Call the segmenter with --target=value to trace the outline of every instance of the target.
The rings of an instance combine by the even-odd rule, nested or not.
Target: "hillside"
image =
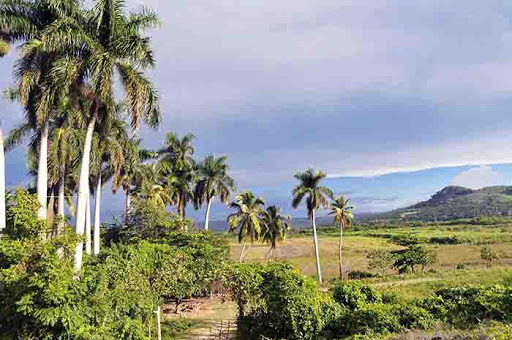
[[[435,221],[486,216],[512,216],[512,186],[496,186],[486,187],[476,190],[458,186],[448,186],[433,195],[430,199],[405,208],[398,209],[385,213],[373,215],[370,219],[397,219],[427,221]]]

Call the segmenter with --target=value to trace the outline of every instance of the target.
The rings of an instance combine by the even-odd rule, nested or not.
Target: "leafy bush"
[[[487,267],[491,268],[494,262],[500,260],[502,256],[503,255],[499,252],[494,250],[491,246],[485,246],[481,248],[481,258],[486,261]]]
[[[357,280],[371,278],[375,277],[376,275],[370,272],[355,270],[349,272],[348,277],[350,279]]]
[[[507,321],[512,321],[512,288],[497,285],[492,287],[476,286],[465,286],[441,289],[435,292],[434,297],[426,299],[421,302],[422,307],[428,310],[437,318],[457,326],[465,326],[477,324],[484,320]]]
[[[398,269],[400,273],[404,273],[408,267],[414,273],[416,265],[420,265],[423,271],[428,265],[437,262],[437,255],[434,251],[430,250],[423,246],[416,245],[412,245],[405,250],[395,252],[396,259],[393,266]]]
[[[241,328],[245,331],[248,338],[257,338],[261,336],[273,339],[315,339],[323,327],[322,309],[323,301],[314,280],[304,276],[295,268],[291,265],[283,263],[276,263],[260,267],[259,276],[256,269],[250,271],[247,282],[242,285],[249,286],[253,293],[251,298],[254,302],[254,306],[244,319]],[[261,274],[261,281],[258,280]]]
[[[364,285],[358,282],[348,282],[336,281],[332,288],[332,291],[334,300],[342,306],[348,309],[353,311],[363,307],[368,304],[380,302],[381,298],[380,294],[376,292],[373,288],[367,285]]]
[[[379,303],[373,304],[365,305],[351,313],[340,319],[341,322],[340,327],[347,335],[372,333],[385,334],[396,332],[401,329],[399,316],[394,313],[397,306]]]
[[[375,250],[366,255],[369,260],[369,268],[373,270],[380,270],[383,275],[385,270],[393,266],[394,259],[393,255],[388,251],[384,250]]]

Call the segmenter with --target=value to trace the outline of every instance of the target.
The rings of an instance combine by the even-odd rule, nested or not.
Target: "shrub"
[[[317,289],[316,283],[313,279],[306,277],[291,265],[282,263],[266,265],[262,267],[261,275],[262,279],[257,289],[256,305],[245,320],[243,326],[249,338],[258,338],[262,336],[274,339],[286,338],[291,340],[296,339],[315,339],[323,327],[322,308],[323,299]]]
[[[394,235],[391,237],[391,241],[399,245],[405,246],[418,245],[416,244],[422,243],[422,241],[417,235],[409,234],[397,234],[399,235]]]
[[[367,304],[376,303],[381,301],[381,297],[379,293],[377,293],[373,287],[356,282],[348,282],[336,281],[332,288],[333,296],[334,300],[342,306],[348,309],[353,311],[363,307]]]
[[[423,271],[427,266],[437,262],[437,255],[434,251],[430,250],[423,246],[413,245],[405,250],[396,252],[396,259],[393,266],[398,269],[400,273],[405,273],[406,268],[410,268],[411,271],[414,272],[417,265],[421,266]]]
[[[421,302],[421,306],[428,310],[437,318],[456,326],[465,326],[477,324],[484,320],[507,321],[512,321],[512,289],[497,285],[492,287],[474,286],[465,286],[441,289],[435,292],[434,297],[425,300]]]
[[[354,271],[350,271],[348,275],[349,280],[350,279],[357,280],[371,278],[375,277],[375,274],[374,274],[370,272],[356,270]]]
[[[369,268],[373,270],[380,270],[383,275],[385,270],[392,267],[394,259],[393,255],[389,252],[385,250],[375,250],[366,255],[369,260]]]
[[[395,310],[394,308],[393,313],[397,315],[400,324],[403,328],[412,329],[428,329],[433,325],[434,321],[433,315],[423,308],[410,303],[406,305],[395,305]]]
[[[468,266],[466,264],[462,263],[458,263],[456,266],[456,269],[459,270],[464,270],[468,269]]]
[[[499,261],[503,255],[499,252],[494,250],[491,246],[485,246],[481,248],[481,258],[486,261],[487,267],[491,268],[493,264],[495,261]]]
[[[225,274],[224,283],[230,290],[232,299],[237,303],[238,309],[238,316],[242,321],[247,312],[257,305],[260,294],[260,287],[263,280],[262,273],[263,269],[262,265],[253,263],[241,263],[235,265]]]
[[[341,318],[341,328],[345,331],[347,335],[372,333],[385,334],[396,332],[400,330],[401,328],[399,317],[394,312],[395,307],[397,306],[379,303],[362,306],[360,309],[348,314],[345,318]]]

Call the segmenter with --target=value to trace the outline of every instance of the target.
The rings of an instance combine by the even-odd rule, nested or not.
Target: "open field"
[[[344,267],[348,270],[368,271],[368,260],[365,256],[374,249],[396,250],[404,248],[390,241],[392,236],[407,234],[412,234],[423,240],[429,237],[435,237],[440,239],[455,237],[471,241],[466,243],[456,244],[446,244],[426,243],[428,248],[435,250],[439,259],[438,263],[430,268],[438,270],[454,268],[458,264],[466,264],[470,269],[485,268],[485,262],[480,257],[481,246],[485,244],[502,253],[503,257],[501,261],[502,265],[512,265],[512,229],[508,226],[492,227],[468,225],[459,225],[450,227],[404,228],[382,229],[375,230],[346,232],[344,236],[343,257]],[[314,276],[316,272],[312,237],[308,235],[295,235],[279,244],[274,253],[275,258],[288,261],[298,266],[305,274]],[[320,253],[323,275],[327,280],[338,277],[338,236],[334,234],[321,234],[319,238]],[[260,262],[267,261],[269,249],[267,245],[256,243],[248,245],[246,260]],[[231,254],[234,259],[238,259],[241,250],[241,246],[234,239],[231,243]],[[387,270],[388,275],[395,272],[391,270]]]

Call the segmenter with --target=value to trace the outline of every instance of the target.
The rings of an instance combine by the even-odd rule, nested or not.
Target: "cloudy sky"
[[[413,0],[279,0],[275,1],[195,0],[131,0],[129,7],[149,6],[159,14],[163,26],[151,32],[156,52],[157,67],[151,74],[161,94],[164,120],[158,131],[141,131],[147,146],[158,146],[166,132],[195,133],[198,157],[210,153],[228,155],[233,173],[240,189],[252,189],[270,195],[270,200],[288,195],[293,172],[311,165],[327,171],[341,190],[362,198],[359,202],[361,210],[366,210],[385,209],[430,195],[430,190],[457,181],[469,186],[508,181],[507,166],[475,166],[457,167],[463,165],[500,164],[512,162],[512,95],[512,3],[504,0]],[[393,202],[372,184],[379,177],[363,177],[357,191],[341,179],[337,181],[333,177],[373,176],[400,171],[413,171],[440,167],[441,175],[428,177],[421,197],[414,185],[398,190],[401,196]],[[9,154],[10,185],[21,183],[25,171],[22,147]],[[22,119],[18,105],[2,102],[0,110],[6,129]],[[13,54],[0,63],[0,88],[9,85]],[[394,192],[393,181],[384,188]]]

